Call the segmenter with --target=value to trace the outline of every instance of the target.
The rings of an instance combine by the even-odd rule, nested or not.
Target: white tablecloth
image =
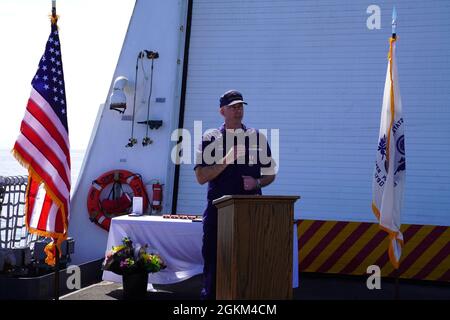
[[[122,216],[112,219],[108,238],[106,251],[108,251],[114,246],[121,244],[122,239],[127,236],[131,238],[134,243],[145,244],[149,244],[149,250],[160,254],[168,267],[157,273],[149,274],[149,283],[160,284],[176,283],[184,280],[203,272],[203,260],[201,252],[202,242],[202,223],[179,219],[165,219],[159,216],[151,216],[146,215],[138,217]],[[122,277],[106,270],[103,274],[103,279],[108,281],[121,282]]]
[[[145,215],[140,217],[121,216],[112,219],[108,238],[106,251],[108,251],[114,246],[121,244],[122,239],[127,236],[131,238],[134,243],[144,244],[148,244],[151,251],[157,252],[165,261],[168,267],[160,272],[149,275],[149,283],[158,284],[166,284],[180,282],[203,272],[203,260],[201,252],[203,231],[201,222],[193,222],[189,220],[179,219],[165,219],[160,216],[151,216]],[[295,224],[294,232],[293,287],[298,287],[298,262],[297,229]],[[111,272],[104,271],[102,280],[117,282],[122,282],[122,277]]]

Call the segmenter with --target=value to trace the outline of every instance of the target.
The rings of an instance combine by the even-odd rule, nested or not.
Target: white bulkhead
[[[367,6],[357,1],[345,2],[334,0],[322,1],[224,1],[194,0],[185,92],[182,87],[186,25],[188,14],[188,1],[140,1],[136,4],[106,102],[101,107],[73,199],[69,234],[76,239],[75,264],[96,259],[105,253],[107,233],[89,221],[86,206],[87,193],[93,180],[104,172],[114,169],[127,169],[141,174],[145,183],[158,178],[164,185],[163,213],[170,213],[175,195],[177,202],[176,213],[201,214],[205,208],[206,186],[197,185],[193,171],[193,163],[180,165],[179,186],[174,195],[175,165],[171,162],[170,153],[175,143],[170,138],[172,131],[178,127],[180,106],[184,105],[183,127],[191,132],[191,142],[194,149],[194,121],[203,121],[203,130],[220,126],[221,118],[218,112],[218,97],[228,89],[239,89],[247,102],[244,121],[247,126],[268,130],[269,142],[275,143],[279,132],[279,171],[276,181],[264,190],[264,194],[299,195],[303,198],[296,203],[295,216],[304,219],[360,221],[376,222],[371,210],[371,189],[389,44],[392,3],[385,0],[377,3],[381,10],[381,28],[370,30],[367,26]],[[446,0],[437,0],[430,6],[422,2],[396,1],[398,16],[397,36],[397,55],[406,131],[407,171],[402,223],[450,225],[450,36],[450,8]],[[130,137],[134,93],[136,56],[143,49],[157,51],[161,56],[155,61],[150,119],[164,120],[161,128],[148,131],[153,143],[143,148],[141,142],[145,135],[145,125],[135,124],[136,145],[130,149],[125,147]],[[146,119],[149,80],[145,79],[142,70],[150,77],[150,64],[147,59],[139,69],[136,94],[136,122]],[[109,99],[114,81],[119,75],[129,79],[126,87],[127,107],[124,115],[109,109]]]

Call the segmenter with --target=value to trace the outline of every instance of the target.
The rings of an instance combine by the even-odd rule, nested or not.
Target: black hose
[[[134,125],[136,100],[137,84],[138,64],[140,57],[141,59],[142,53],[143,52],[140,52],[137,57],[136,61],[135,74],[134,93],[133,107],[132,118],[131,137],[129,140],[129,143],[125,146],[127,147],[131,147],[135,144],[134,133]]]
[[[154,66],[154,57],[153,59],[152,57],[151,62],[152,60],[151,69],[150,86],[149,93],[147,110],[147,114],[146,125],[147,123],[146,130],[146,134],[144,140],[143,144],[146,145],[144,142],[148,142],[149,138],[148,138],[149,120],[150,122],[149,115],[151,101],[152,89],[153,74]]]

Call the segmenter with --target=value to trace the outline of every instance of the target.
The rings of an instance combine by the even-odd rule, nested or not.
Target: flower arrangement
[[[139,273],[153,273],[158,272],[166,267],[165,263],[159,255],[147,252],[148,246],[133,246],[133,242],[130,238],[126,237],[122,239],[122,245],[117,246],[113,246],[111,250],[107,253],[101,269],[113,272],[120,275],[123,275]]]

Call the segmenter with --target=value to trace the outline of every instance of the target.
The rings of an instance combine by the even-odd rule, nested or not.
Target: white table
[[[149,283],[158,284],[166,284],[180,282],[203,272],[203,260],[201,251],[203,230],[202,223],[183,219],[165,219],[160,216],[152,216],[145,215],[137,217],[123,216],[117,217],[112,219],[108,238],[106,251],[108,251],[114,246],[121,244],[123,237],[129,236],[135,244],[148,244],[150,250],[159,253],[167,265],[167,268],[159,272],[149,274]],[[298,262],[297,229],[295,224],[294,231],[293,288],[298,287]],[[122,277],[108,271],[104,271],[103,276],[103,280],[121,283]]]

